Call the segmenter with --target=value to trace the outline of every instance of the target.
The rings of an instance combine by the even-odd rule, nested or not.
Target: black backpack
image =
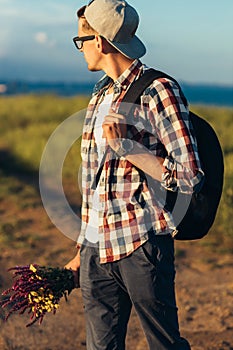
[[[207,234],[214,222],[222,192],[223,184],[224,166],[222,150],[216,134],[208,122],[203,119],[192,112],[189,113],[197,142],[199,156],[203,170],[205,174],[204,184],[199,192],[195,192],[191,195],[183,194],[179,192],[166,191],[166,205],[168,210],[172,212],[176,226],[176,230],[173,237],[178,240],[190,240],[202,238]],[[179,85],[175,79],[160,71],[152,69],[148,69],[141,77],[132,84],[122,100],[123,103],[118,112],[129,116],[133,104],[140,103],[139,99],[145,89],[156,79],[163,78],[167,78],[175,82],[179,88],[181,97],[186,105],[186,99]]]

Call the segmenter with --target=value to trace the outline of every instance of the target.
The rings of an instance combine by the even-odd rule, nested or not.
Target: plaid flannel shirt
[[[139,170],[123,157],[112,156],[114,152],[109,151],[100,177],[99,186],[101,209],[99,213],[99,251],[101,263],[112,262],[127,256],[148,240],[148,231],[159,235],[172,233],[175,229],[171,213],[164,208],[164,203],[156,194],[156,186],[153,190],[148,184],[148,180]],[[156,156],[163,157],[165,170],[159,185],[169,190],[192,193],[195,186],[199,184],[203,176],[188,113],[188,108],[181,99],[177,85],[173,81],[163,78],[154,81],[144,92],[141,97],[141,103],[134,110],[131,132],[127,136],[145,147]],[[83,133],[81,149],[82,161],[82,188],[83,192],[82,213],[82,225],[77,244],[83,244],[85,237],[85,231],[89,218],[89,212],[94,189],[92,187],[99,167],[97,149],[93,132],[95,121],[94,112],[100,103],[111,80],[108,76],[104,76],[96,85],[88,107],[83,129]],[[122,99],[132,82],[140,76],[148,68],[136,59],[132,64],[118,79],[114,84],[114,95],[111,108],[117,113]]]

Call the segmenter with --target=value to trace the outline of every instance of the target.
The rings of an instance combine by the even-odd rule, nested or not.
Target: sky
[[[233,85],[233,0],[168,0],[164,1],[152,0],[131,0],[128,2],[137,9],[140,17],[140,23],[137,34],[147,47],[147,53],[141,60],[148,65],[164,71],[182,81],[190,83],[199,83],[225,85]],[[78,52],[73,45],[72,38],[77,35],[77,23],[76,12],[85,2],[77,0],[0,0],[0,81],[22,79],[36,81],[95,82],[101,74],[88,72],[86,64],[82,54]]]

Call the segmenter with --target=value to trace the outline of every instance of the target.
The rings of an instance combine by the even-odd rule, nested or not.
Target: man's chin
[[[88,70],[92,72],[97,72],[101,70],[102,69],[95,68],[97,67],[88,66]]]

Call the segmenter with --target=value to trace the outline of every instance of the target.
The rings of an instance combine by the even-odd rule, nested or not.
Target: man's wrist
[[[125,156],[130,153],[133,149],[134,145],[133,141],[129,139],[121,139],[120,141],[119,139],[119,144],[117,149],[115,151],[117,155],[121,157]]]

